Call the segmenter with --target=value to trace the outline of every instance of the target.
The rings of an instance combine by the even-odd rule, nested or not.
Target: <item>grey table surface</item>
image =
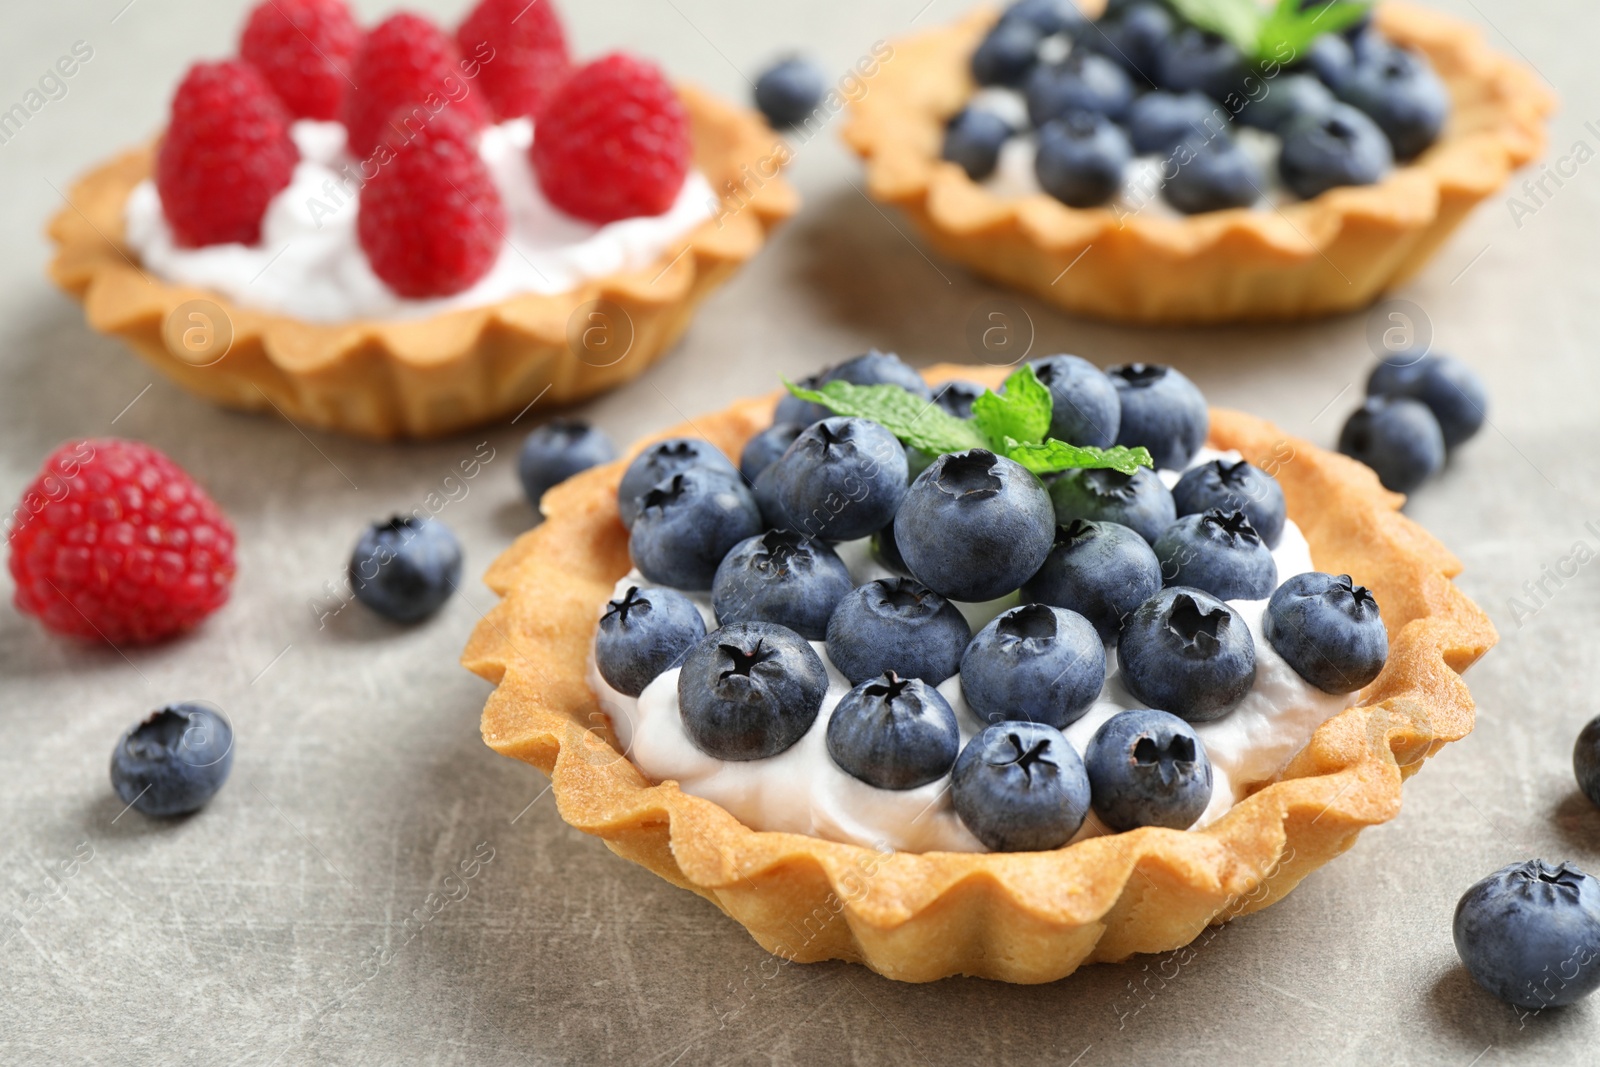
[[[1404,811],[1270,909],[1217,930],[1184,968],[1102,964],[1041,988],[958,979],[910,987],[843,963],[777,968],[732,920],[562,824],[539,772],[487,750],[476,727],[488,686],[456,665],[462,642],[494,598],[475,576],[536,518],[515,487],[515,451],[527,421],[429,445],[375,446],[214,408],[183,393],[84,324],[78,307],[45,282],[43,224],[78,171],[154,129],[186,64],[232,51],[243,0],[63,0],[7,7],[0,49],[0,108],[17,101],[79,40],[94,56],[0,151],[0,499],[14,500],[51,447],[73,435],[123,434],[159,445],[206,484],[240,528],[240,572],[232,602],[190,638],[127,654],[58,641],[7,607],[0,617],[0,1060],[16,1063],[919,1063],[1409,1063],[1592,1062],[1600,1003],[1523,1019],[1472,986],[1451,947],[1451,909],[1469,883],[1510,861],[1543,855],[1600,867],[1600,815],[1577,795],[1567,761],[1576,729],[1596,712],[1600,579],[1584,566],[1531,614],[1512,601],[1580,542],[1599,548],[1600,336],[1600,172],[1584,164],[1515,212],[1507,194],[1491,198],[1401,296],[1422,311],[1439,346],[1469,359],[1493,389],[1492,422],[1408,508],[1465,562],[1460,585],[1495,617],[1503,641],[1469,676],[1481,710],[1476,732],[1444,750],[1407,787]],[[860,193],[861,173],[830,132],[799,150],[792,172],[806,207],[763,255],[706,305],[677,351],[629,387],[581,409],[622,441],[875,345],[920,362],[965,358],[964,323],[997,290],[926,254]],[[1372,359],[1367,313],[1302,325],[1186,331],[1133,330],[1080,321],[1020,297],[1037,328],[1036,351],[1175,362],[1217,402],[1266,414],[1294,432],[1331,443]],[[564,4],[580,52],[632,47],[721,92],[742,97],[761,63],[795,45],[841,73],[874,42],[955,16],[965,0],[741,4],[721,0]],[[484,441],[495,458],[440,515],[462,536],[474,580],[429,624],[398,631],[352,607],[320,626],[314,610],[366,520],[415,506]],[[153,705],[191,697],[219,704],[239,732],[230,784],[199,816],[167,825],[122,812],[105,772],[117,734]],[[1532,64],[1563,96],[1549,159],[1600,143],[1585,121],[1600,112],[1594,8],[1579,1],[1438,0]],[[429,922],[404,924],[465,860],[477,873]],[[423,5],[452,19],[464,4]]]

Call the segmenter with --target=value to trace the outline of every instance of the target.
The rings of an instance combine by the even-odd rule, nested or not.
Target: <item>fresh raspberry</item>
[[[692,156],[687,111],[657,66],[622,53],[613,53],[576,70],[547,101],[536,129],[531,154],[541,189],[549,201],[567,214],[598,223],[639,216],[660,215],[672,206],[683,183]]]
[[[362,40],[362,32],[342,0],[263,0],[250,14],[240,40],[239,55],[259,71],[294,117],[327,120],[337,119],[347,89],[351,84],[351,64]]]
[[[226,601],[235,571],[233,527],[214,502],[188,475],[160,451],[137,441],[107,438],[69,441],[52,453],[10,517],[10,571],[16,585],[15,604],[22,613],[37,616],[48,630],[81,638],[103,638],[115,645],[153,642],[191,628]]]
[[[190,247],[230,242],[252,245],[259,242],[262,218],[271,199],[289,183],[300,154],[289,135],[290,116],[256,69],[244,62],[233,60],[192,65],[174,96],[169,126],[160,146],[156,167],[156,182],[165,215],[180,245]]]
[[[360,193],[357,224],[360,242],[376,275],[403,298],[420,298],[451,295],[470,287],[494,265],[505,224],[505,212],[497,190],[475,148],[474,131],[457,112],[447,109],[422,126],[408,129],[409,139],[394,131],[377,158],[391,154]],[[403,111],[392,119],[397,127],[403,119]]]
[[[472,79],[483,72],[481,60],[463,60],[453,42],[434,24],[420,15],[403,12],[391,16],[369,33],[356,56],[353,77],[357,87],[346,93],[343,110],[349,149],[356,157],[366,159],[385,137],[385,126],[403,105],[420,110],[419,122],[444,109],[456,114],[473,132],[487,123],[487,108],[474,89]]]
[[[555,90],[570,71],[571,63],[562,23],[552,0],[481,0],[457,29],[456,40],[462,55],[482,62],[479,83],[498,120],[535,115],[546,98]]]

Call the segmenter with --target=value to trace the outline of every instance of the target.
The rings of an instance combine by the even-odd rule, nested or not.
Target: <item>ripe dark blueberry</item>
[[[1454,942],[1465,967],[1479,985],[1506,1003],[1533,1010],[1573,1004],[1600,988],[1600,881],[1570,864],[1532,860],[1504,867],[1470,887],[1456,906],[1453,928]]]
[[[1040,722],[1062,729],[1082,716],[1100,694],[1106,675],[1105,647],[1094,628],[1083,617],[1071,611],[1036,603],[1011,609],[991,621],[971,640],[962,657],[960,671],[963,695],[979,719],[992,723],[1013,720]]]
[[[1155,0],[1139,0],[1109,12],[1078,38],[1080,44],[1104,55],[1121,66],[1142,88],[1156,84],[1158,54],[1173,31],[1173,17],[1166,7]]]
[[[774,423],[794,423],[803,428],[832,415],[832,411],[822,405],[801,399],[786,391],[778,402],[774,414]],[[824,380],[825,371],[799,379],[795,384],[809,390],[819,389]]]
[[[1227,113],[1218,102],[1200,92],[1173,93],[1157,91],[1145,94],[1136,100],[1129,109],[1127,123],[1134,152],[1140,155],[1165,152],[1191,137],[1206,137],[1226,131],[1229,121]]]
[[[755,104],[774,128],[781,129],[799,125],[816,110],[821,103],[826,87],[825,75],[815,63],[798,57],[790,57],[777,62],[758,76],[754,89]]]
[[[950,602],[920,583],[908,578],[879,579],[856,588],[842,598],[828,624],[826,640],[829,658],[853,686],[891,670],[902,677],[919,678],[933,686],[956,674],[972,632],[963,616]]]
[[[821,379],[823,384],[834,381],[841,381],[860,386],[883,384],[895,384],[924,399],[931,398],[931,389],[916,370],[895,354],[872,349],[865,353],[847,360],[824,372]]]
[[[951,802],[963,824],[989,850],[1004,852],[1051,850],[1067,843],[1080,828],[1089,810],[1090,788],[1082,759],[1059,731],[1042,723],[1004,722],[990,726],[970,740],[957,759],[952,775]]]
[[[1212,766],[1201,742],[1191,726],[1178,717],[1160,710],[1132,709],[1115,714],[1102,725],[1085,748],[1084,761],[1090,784],[1094,811],[1108,828],[1117,833],[1148,825],[1180,830],[1189,828],[1204,813],[1213,792]]]
[[[809,730],[821,707],[827,686],[827,670],[814,649],[796,633],[776,624],[753,622],[732,624],[709,633],[687,651],[678,679],[679,711],[689,741],[706,754],[723,760],[738,761],[767,758],[787,750]]]
[[[1307,50],[1305,64],[1328,88],[1336,92],[1348,77],[1356,62],[1354,50],[1349,39],[1341,34],[1321,34],[1313,40]]]
[[[1189,515],[1216,508],[1226,511],[1242,510],[1268,549],[1276,549],[1280,541],[1286,519],[1286,502],[1281,488],[1276,479],[1259,468],[1243,460],[1216,459],[1187,470],[1172,489],[1178,515]]]
[[[1105,373],[1088,361],[1074,355],[1058,354],[1029,361],[1037,377],[1051,391],[1052,413],[1048,436],[1076,445],[1105,448],[1115,443],[1120,426],[1121,404],[1115,387]]]
[[[1359,58],[1337,89],[1340,98],[1369,115],[1388,137],[1396,160],[1409,162],[1437,140],[1449,113],[1450,103],[1449,94],[1442,82],[1426,62],[1408,52],[1390,47],[1378,53]]]
[[[1388,140],[1381,129],[1361,111],[1344,104],[1334,104],[1324,112],[1300,115],[1281,128],[1282,143],[1279,155],[1279,173],[1286,186],[1298,197],[1307,200],[1335,187],[1374,184],[1393,167],[1393,154]]]
[[[1029,23],[1044,36],[1059,34],[1077,36],[1088,28],[1089,20],[1071,0],[1017,0],[1002,13],[1001,21],[1008,22],[1020,21]]]
[[[1119,524],[1132,529],[1152,545],[1177,516],[1172,494],[1154,471],[1148,468],[1140,468],[1131,476],[1109,469],[1087,469],[1067,472],[1054,480],[1048,489],[1057,523],[1065,527],[1077,519]]]
[[[1344,27],[1340,34],[1348,39],[1364,35],[1368,33],[1372,25],[1372,13],[1370,9],[1361,14],[1352,22]],[[1300,0],[1300,10],[1306,12],[1333,4],[1337,0]]]
[[[625,470],[618,489],[618,508],[623,525],[631,529],[640,509],[639,498],[672,475],[694,468],[707,468],[719,470],[737,479],[739,473],[727,456],[706,441],[694,438],[673,438],[658,442],[638,454]]]
[[[1037,63],[1039,47],[1043,36],[1035,26],[1024,20],[1000,21],[991,29],[972,54],[971,69],[974,81],[981,86],[999,85],[1014,86],[1020,85]]]
[[[1041,566],[1053,543],[1055,520],[1049,494],[1037,477],[1016,462],[979,448],[941,456],[910,485],[896,518],[896,541],[902,558],[913,575],[940,595],[961,601],[978,602],[992,600],[1018,589]]]
[[[870,542],[873,558],[895,574],[909,577],[909,572],[895,542],[894,525],[892,520],[891,523],[873,535]]]
[[[979,182],[992,174],[996,167],[1002,146],[1014,132],[1007,121],[994,112],[985,108],[966,107],[955,115],[947,125],[941,151],[941,158],[959,164],[971,179]]]
[[[1385,487],[1395,492],[1410,493],[1443,467],[1446,451],[1445,441],[1438,421],[1428,407],[1420,401],[1404,397],[1372,396],[1348,418],[1340,434],[1339,451],[1371,467]]]
[[[530,504],[537,508],[541,497],[553,486],[589,468],[609,462],[616,458],[616,449],[607,435],[587,422],[576,420],[551,420],[532,431],[524,441],[519,458],[518,473],[525,494]]]
[[[1367,395],[1405,396],[1421,401],[1432,411],[1439,423],[1447,448],[1453,448],[1474,436],[1485,422],[1488,403],[1487,391],[1482,379],[1468,364],[1453,356],[1405,352],[1388,357],[1375,368],[1367,382]]]
[[[741,451],[739,469],[744,478],[752,483],[783,454],[805,428],[797,423],[777,422],[752,437]]]
[[[1211,509],[1179,518],[1168,527],[1154,545],[1154,552],[1161,564],[1163,579],[1166,585],[1198,588],[1222,600],[1259,600],[1269,598],[1277,584],[1277,567],[1272,554],[1242,511]]]
[[[778,497],[776,482],[777,469],[775,463],[770,465],[757,476],[751,486],[751,494],[757,504],[763,526],[769,529],[792,529],[794,525]]]
[[[1192,138],[1175,147],[1172,158],[1175,168],[1162,184],[1163,196],[1172,207],[1183,213],[1192,214],[1250,206],[1260,198],[1264,177],[1255,161],[1227,135],[1206,138]]]
[[[1058,528],[1055,544],[1043,567],[1021,588],[1024,599],[1074,611],[1088,620],[1104,644],[1115,644],[1125,618],[1162,588],[1160,565],[1149,543],[1133,529],[1116,523],[1076,519]]]
[[[1238,121],[1247,126],[1275,133],[1288,123],[1304,115],[1315,115],[1325,113],[1335,101],[1334,95],[1322,81],[1310,74],[1285,74],[1265,82],[1266,92],[1257,98],[1247,102],[1238,113]]]
[[[623,597],[609,602],[598,626],[594,648],[597,670],[611,687],[628,696],[637,696],[658,676],[676,664],[692,645],[706,634],[705,623],[698,609],[687,597],[671,589],[631,586]]]
[[[404,623],[416,622],[434,613],[449,599],[459,584],[462,568],[462,551],[454,533],[435,519],[397,516],[368,527],[356,544],[349,561],[348,574],[355,597],[373,611],[389,619]]]
[[[109,775],[119,799],[148,816],[167,817],[196,811],[221,789],[230,772],[233,756],[233,732],[227,720],[204,704],[190,702],[164,706],[124,733],[113,750]]]
[[[1052,121],[1080,111],[1092,112],[1117,120],[1125,115],[1134,97],[1133,84],[1122,68],[1105,57],[1086,50],[1076,50],[1062,62],[1037,65],[1027,77],[1026,90],[1029,118],[1035,126],[1043,126]]]
[[[912,789],[940,779],[950,772],[961,746],[955,712],[937,690],[920,679],[902,679],[890,671],[883,676],[860,683],[842,698],[829,719],[826,735],[827,748],[834,762],[849,775],[879,789],[898,790]]]
[[[1585,724],[1576,741],[1573,752],[1573,766],[1578,785],[1591,802],[1600,808],[1600,716]]]
[[[738,543],[717,567],[712,586],[712,603],[719,625],[750,621],[772,622],[790,628],[808,640],[823,640],[830,618],[840,599],[854,587],[846,566],[828,544],[788,530],[771,530]]]
[[[1156,52],[1156,80],[1159,87],[1171,92],[1199,91],[1219,101],[1226,101],[1231,94],[1240,94],[1249,69],[1243,56],[1235,46],[1222,37],[1194,26],[1185,26],[1170,36]]]
[[[1039,129],[1035,171],[1040,186],[1048,193],[1069,206],[1083,208],[1102,205],[1112,198],[1122,186],[1126,169],[1132,154],[1126,135],[1107,116],[1089,112],[1073,112]]]
[[[1227,714],[1249,693],[1256,675],[1255,643],[1243,619],[1228,605],[1203,591],[1178,587],[1165,589],[1136,610],[1124,625],[1118,654],[1123,679],[1130,692],[1145,705],[1165,709],[1192,723],[1212,721]]]
[[[1117,445],[1147,447],[1158,469],[1183,470],[1205,441],[1209,430],[1209,413],[1204,396],[1191,380],[1174,368],[1158,364],[1135,363],[1110,367],[1107,372],[1119,392],[1122,416]]]
[[[907,492],[908,469],[905,450],[896,437],[879,423],[855,417],[834,416],[809,426],[773,466],[777,498],[799,532],[833,541],[854,540],[878,531],[893,518]]]
[[[934,401],[941,409],[958,418],[971,418],[974,401],[986,391],[985,387],[973,382],[962,380],[950,380],[934,388]]]
[[[1300,677],[1325,692],[1343,694],[1356,692],[1375,680],[1386,663],[1389,639],[1376,599],[1367,588],[1353,584],[1351,576],[1309,572],[1288,578],[1272,595],[1263,619],[1264,637]]]
[[[636,568],[649,582],[685,590],[709,590],[720,561],[736,544],[761,532],[764,526],[758,504],[737,474],[701,467],[673,474],[640,497],[641,509],[631,531],[629,550]]]

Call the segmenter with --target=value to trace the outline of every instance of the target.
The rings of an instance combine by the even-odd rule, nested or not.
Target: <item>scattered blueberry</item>
[[[934,687],[919,679],[902,679],[892,672],[863,682],[851,689],[836,706],[827,725],[826,740],[830,756],[844,772],[879,789],[899,790],[914,789],[948,775],[960,750],[960,737],[955,714],[948,702]]]
[[[1237,96],[1241,91],[1248,73],[1248,65],[1239,50],[1224,38],[1194,26],[1184,26],[1172,34],[1156,52],[1156,82],[1160,88],[1173,92],[1199,91],[1219,101],[1227,101],[1230,95]]]
[[[624,525],[631,529],[640,510],[639,498],[672,475],[697,467],[712,468],[737,478],[739,473],[727,456],[706,441],[693,438],[674,438],[658,442],[638,454],[625,471],[618,488],[619,513]]]
[[[525,494],[530,504],[537,509],[541,498],[550,488],[589,468],[612,461],[617,455],[615,447],[607,435],[587,422],[576,420],[552,420],[534,429],[525,439],[519,456],[518,473]]]
[[[896,541],[902,558],[917,579],[944,597],[978,603],[994,599],[1018,589],[1041,566],[1053,543],[1055,519],[1049,493],[1036,476],[1016,462],[981,448],[942,455],[910,485],[896,518]]]
[[[1116,523],[1075,519],[1058,528],[1055,545],[1040,570],[1021,588],[1024,599],[1063,608],[1080,614],[1092,624],[1103,644],[1116,643],[1124,619],[1162,587],[1160,564],[1148,542],[1134,530]]]
[[[1317,115],[1326,112],[1335,102],[1335,96],[1322,81],[1310,74],[1284,74],[1265,82],[1267,89],[1264,95],[1249,101],[1242,107],[1237,117],[1243,125],[1275,133],[1288,123],[1304,115]]]
[[[1048,436],[1076,445],[1105,448],[1115,443],[1120,426],[1121,404],[1115,387],[1105,373],[1088,361],[1074,355],[1058,354],[1029,361],[1036,376],[1051,392],[1052,412]]]
[[[1183,470],[1205,441],[1209,431],[1209,413],[1204,396],[1191,380],[1176,369],[1158,364],[1134,363],[1111,367],[1107,371],[1118,391],[1121,403],[1121,423],[1117,443],[1126,446],[1145,446],[1158,469]]]
[[[902,677],[919,678],[933,686],[957,673],[963,652],[972,634],[962,614],[944,598],[911,578],[891,578],[868,582],[842,597],[827,627],[826,643],[830,661],[854,686],[891,670]]]
[[[1349,418],[1340,433],[1339,451],[1373,468],[1384,486],[1394,492],[1409,493],[1442,468],[1446,451],[1445,441],[1438,421],[1423,402],[1405,397],[1371,396]]]
[[[690,647],[706,634],[704,620],[695,604],[682,594],[670,589],[631,586],[622,598],[610,601],[599,623],[594,649],[597,669],[608,685],[625,695],[638,696],[654,679],[677,663]]]
[[[401,623],[416,622],[434,613],[449,599],[459,584],[462,570],[462,551],[453,531],[435,519],[395,516],[388,521],[369,526],[355,545],[347,570],[355,598],[380,615]]]
[[[981,86],[1001,86],[1014,87],[1021,84],[1038,63],[1038,51],[1043,36],[1035,26],[1024,20],[1002,20],[993,27],[973,52],[970,63],[973,79]]]
[[[774,128],[783,129],[799,125],[819,107],[826,89],[826,79],[820,68],[813,62],[797,57],[782,59],[759,75],[754,88],[755,104]]]
[[[758,504],[737,475],[702,466],[673,474],[639,497],[641,508],[630,535],[629,548],[634,564],[648,581],[684,590],[710,590],[719,563],[736,544],[761,532],[764,526]]]
[[[1432,411],[1439,423],[1447,448],[1454,448],[1474,436],[1485,422],[1488,403],[1487,390],[1480,376],[1467,364],[1454,356],[1408,353],[1389,356],[1375,368],[1368,380],[1367,391],[1369,395],[1407,396],[1422,402]]]
[[[1507,865],[1469,888],[1458,903],[1452,928],[1459,956],[1475,981],[1494,996],[1511,1004],[1534,1010],[1576,1003],[1600,987],[1600,882],[1571,864],[1534,860]]]
[[[685,732],[696,748],[718,759],[738,761],[768,758],[787,750],[809,730],[821,707],[828,683],[826,668],[813,647],[792,630],[771,623],[748,622],[717,628],[692,646],[685,656],[678,680],[679,709]]]
[[[935,403],[946,412],[958,418],[971,418],[974,401],[986,391],[986,387],[973,382],[962,380],[952,380],[935,387],[933,398]]]
[[[1134,3],[1124,4],[1097,21],[1091,30],[1081,35],[1080,43],[1119,64],[1141,86],[1152,86],[1156,83],[1158,54],[1173,31],[1173,16],[1164,5],[1154,0],[1139,0]]]
[[[1228,605],[1201,590],[1178,587],[1165,589],[1137,609],[1124,624],[1119,649],[1119,662],[1124,682],[1135,697],[1147,705],[1169,711],[1190,722],[1208,722],[1226,715],[1249,693],[1256,675],[1255,645],[1244,620]]]
[[[1410,53],[1391,46],[1378,54],[1359,58],[1337,89],[1340,98],[1367,114],[1387,136],[1397,160],[1407,161],[1416,157],[1437,139],[1448,116],[1450,105],[1449,93],[1430,65]]]
[[[1006,9],[1001,18],[1002,22],[1025,22],[1030,24],[1043,36],[1062,34],[1076,36],[1088,28],[1089,20],[1071,0],[1017,0]]]
[[[1204,812],[1212,796],[1213,776],[1210,761],[1195,731],[1187,722],[1169,713],[1150,709],[1128,709],[1113,716],[1100,727],[1086,747],[1084,758],[1095,812],[1107,827],[1117,833],[1148,825],[1178,830],[1188,829]]]
[[[881,424],[862,418],[834,416],[808,426],[773,467],[779,501],[799,532],[837,542],[862,538],[882,528],[893,518],[907,492],[907,454],[897,438]]]
[[[1600,807],[1600,716],[1586,724],[1579,734],[1573,750],[1573,767],[1579,787],[1592,803]]]
[[[1187,215],[1250,206],[1260,198],[1264,177],[1254,159],[1226,134],[1207,138],[1193,137],[1175,147],[1173,158],[1176,168],[1162,183],[1163,196],[1172,207]]]
[[[1121,119],[1134,99],[1133,84],[1122,68],[1105,57],[1086,50],[1074,50],[1066,59],[1058,63],[1037,65],[1027,77],[1026,90],[1029,119],[1037,127],[1079,111],[1097,113],[1114,120]]]
[[[1279,173],[1286,186],[1300,199],[1310,199],[1334,187],[1374,184],[1393,166],[1393,154],[1388,140],[1381,129],[1361,111],[1344,104],[1334,104],[1321,114],[1302,114],[1281,128],[1282,143],[1279,154]]]
[[[941,152],[942,158],[960,165],[972,180],[980,181],[992,174],[996,167],[1002,146],[1013,132],[1009,123],[994,112],[985,108],[967,107],[955,115],[947,125]]]
[[[1265,639],[1301,678],[1325,692],[1339,695],[1359,691],[1379,676],[1388,658],[1388,636],[1376,599],[1367,588],[1354,584],[1350,576],[1310,572],[1290,577],[1272,593],[1262,622]]]
[[[1086,469],[1066,472],[1051,483],[1049,491],[1057,524],[1065,526],[1078,519],[1117,524],[1133,529],[1151,545],[1176,518],[1176,509],[1171,492],[1152,469],[1140,467],[1132,476],[1110,469]]]
[[[1186,470],[1172,490],[1178,516],[1194,514],[1214,508],[1243,511],[1265,545],[1275,550],[1280,542],[1286,519],[1286,504],[1282,488],[1274,477],[1246,461],[1219,458]]]
[[[1073,112],[1044,126],[1039,130],[1035,170],[1040,186],[1048,193],[1069,206],[1083,208],[1101,205],[1113,197],[1122,186],[1125,171],[1132,154],[1126,135],[1107,116],[1089,112]]]
[[[1022,720],[1044,723],[1062,729],[1082,716],[1100,694],[1106,675],[1105,647],[1095,629],[1080,614],[1035,602],[1010,609],[991,621],[969,643],[960,662],[962,694],[978,718],[987,722]]]
[[[1216,101],[1200,92],[1173,93],[1158,91],[1142,95],[1129,108],[1127,124],[1134,152],[1140,155],[1165,152],[1191,137],[1205,137],[1226,129],[1229,120],[1226,113]]]
[[[114,749],[110,765],[110,778],[119,799],[148,816],[165,817],[195,812],[216,794],[228,778],[233,758],[233,732],[227,720],[203,704],[188,702],[161,707],[122,735]]]
[[[740,453],[739,470],[743,477],[752,482],[765,470],[780,458],[804,429],[799,423],[776,422],[751,438]]]
[[[964,826],[990,850],[1004,852],[1049,850],[1065,845],[1080,828],[1090,808],[1090,788],[1082,759],[1058,730],[1045,724],[1019,721],[993,724],[971,739],[956,760],[951,787],[952,803]]]
[[[872,349],[865,353],[847,360],[824,372],[821,380],[823,384],[834,381],[841,381],[860,386],[891,384],[897,385],[924,399],[931,398],[931,389],[917,371],[895,354]]]
[[[1163,579],[1166,585],[1198,588],[1222,600],[1259,600],[1269,598],[1277,584],[1277,566],[1272,554],[1242,511],[1211,509],[1182,517],[1173,522],[1154,544],[1154,551],[1162,567]]]
[[[787,530],[771,530],[738,543],[718,565],[712,584],[712,603],[719,625],[751,621],[771,622],[787,627],[808,640],[823,640],[833,609],[854,584],[844,563],[827,543]]]

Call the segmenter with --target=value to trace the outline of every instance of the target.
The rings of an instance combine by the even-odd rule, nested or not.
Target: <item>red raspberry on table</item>
[[[347,88],[351,85],[351,64],[364,36],[343,0],[263,0],[250,14],[240,39],[239,56],[258,70],[294,117],[322,120],[337,120]]]
[[[483,61],[478,81],[496,116],[500,120],[535,115],[543,102],[570,72],[571,62],[562,23],[552,0],[482,0],[459,25],[455,39],[462,55]]]
[[[357,222],[358,237],[374,273],[399,295],[409,298],[445,296],[467,289],[493,267],[505,227],[505,211],[497,190],[475,146],[474,130],[456,113],[446,109],[407,138],[394,134],[381,151],[393,154],[361,191]]]
[[[692,150],[687,112],[673,89],[655,64],[616,52],[576,70],[547,101],[536,127],[531,155],[541,189],[552,204],[568,214],[597,223],[662,214],[674,204],[688,169]]]
[[[289,135],[290,116],[255,68],[241,61],[228,61],[192,65],[174,96],[170,122],[159,149],[156,165],[156,181],[164,213],[180,246],[193,247],[230,242],[253,245],[259,242],[262,218],[271,199],[289,183],[300,154]]]
[[[108,438],[68,441],[50,456],[9,519],[10,571],[16,585],[15,604],[22,613],[35,616],[51,631],[82,638],[103,638],[115,645],[153,642],[191,628],[227,601],[235,569],[233,527],[214,502],[184,471],[157,449],[136,441]]]
[[[359,158],[367,158],[384,139],[398,109],[405,105],[414,111],[407,124],[413,128],[425,124],[433,115],[447,111],[462,119],[471,131],[487,123],[487,108],[473,82],[484,68],[477,58],[463,60],[452,40],[427,18],[403,11],[392,16],[370,31],[357,54],[352,77],[357,87],[346,93],[342,118],[347,129],[349,151]]]

